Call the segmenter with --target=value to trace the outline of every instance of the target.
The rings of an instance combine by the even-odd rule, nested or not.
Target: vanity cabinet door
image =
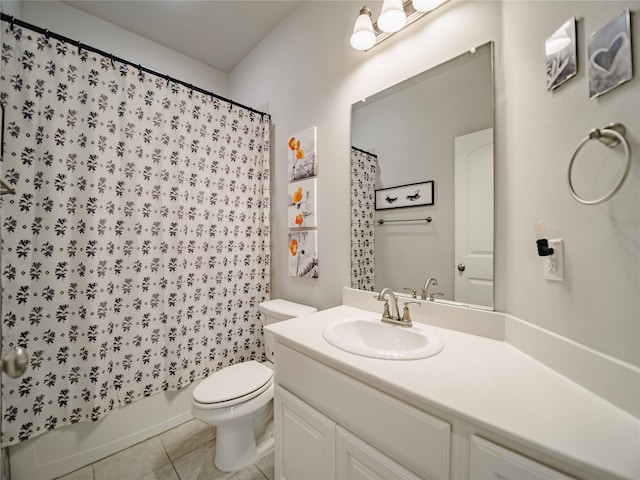
[[[330,480],[335,478],[335,433],[336,423],[279,386],[276,391],[274,402],[275,435],[276,439],[275,452],[275,478],[283,480],[318,480],[325,479]]]
[[[475,435],[472,435],[470,449],[470,478],[476,480],[490,479],[495,480],[576,480],[568,476],[537,462]]]
[[[277,342],[276,355],[278,362],[276,373],[277,385],[312,405],[324,414],[377,449],[424,478],[431,480],[446,480],[450,478],[451,452],[451,423],[404,402]]]
[[[338,426],[336,432],[336,479],[341,480],[421,480],[419,477],[365,442]]]

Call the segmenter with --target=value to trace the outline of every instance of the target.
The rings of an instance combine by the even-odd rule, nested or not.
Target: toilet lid
[[[200,403],[207,404],[219,403],[241,398],[245,400],[252,398],[262,392],[273,376],[273,370],[255,361],[249,361],[226,367],[212,374],[195,387],[193,394],[194,400]]]

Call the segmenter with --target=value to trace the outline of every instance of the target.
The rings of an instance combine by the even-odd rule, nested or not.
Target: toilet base
[[[260,459],[273,451],[275,442],[273,428],[273,421],[270,421],[264,429],[264,433],[256,440],[252,424],[247,426],[249,431],[243,431],[236,426],[229,427],[221,426],[217,427],[216,441],[215,464],[218,469],[225,472],[231,472],[239,470],[258,461]],[[237,452],[242,452],[239,456]]]

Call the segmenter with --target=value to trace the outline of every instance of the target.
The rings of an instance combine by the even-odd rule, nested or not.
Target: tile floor
[[[238,472],[229,473],[218,470],[214,464],[215,440],[215,428],[193,419],[168,431],[133,446],[62,477],[57,480],[230,480],[274,480],[274,469],[273,452],[256,463]]]

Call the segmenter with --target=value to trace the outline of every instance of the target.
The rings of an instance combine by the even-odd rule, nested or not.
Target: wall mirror
[[[438,283],[429,285],[427,298],[493,309],[494,194],[493,126],[494,120],[493,43],[489,42],[359,102],[352,106],[351,139],[351,282],[353,288],[375,291],[388,287],[399,293],[421,297],[428,278],[433,277]]]

